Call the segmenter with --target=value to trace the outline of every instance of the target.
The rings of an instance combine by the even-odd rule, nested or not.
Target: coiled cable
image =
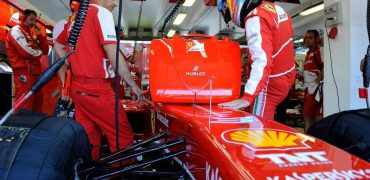
[[[168,22],[174,17],[176,13],[179,9],[180,7],[184,2],[184,0],[178,0],[175,6],[171,12],[167,17],[165,20],[160,32],[161,32],[162,37],[164,37],[164,30]]]
[[[77,41],[80,34],[82,30],[85,19],[88,12],[90,1],[91,0],[82,0],[80,3],[80,5],[75,21],[71,30],[70,33],[67,43],[72,49],[75,49],[76,47]]]
[[[139,33],[139,29],[141,21],[142,12],[143,8],[143,2],[142,0],[139,8],[139,12],[137,21],[136,32],[134,44],[133,53],[131,57],[131,63],[134,63],[135,59],[134,59],[136,52],[137,42]]]

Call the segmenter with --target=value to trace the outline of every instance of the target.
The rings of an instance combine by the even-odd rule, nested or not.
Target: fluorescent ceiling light
[[[194,4],[195,0],[186,0],[183,4],[183,6],[188,7],[192,6]]]
[[[320,4],[320,5],[315,6],[301,12],[300,14],[301,16],[305,16],[319,11],[324,9],[324,4]]]
[[[305,40],[302,38],[295,40],[294,43],[301,43]]]
[[[173,37],[176,32],[176,30],[170,29],[172,30],[169,30],[168,34],[167,32],[167,37]]]
[[[188,15],[185,13],[179,13],[173,23],[173,25],[180,25],[186,17]]]

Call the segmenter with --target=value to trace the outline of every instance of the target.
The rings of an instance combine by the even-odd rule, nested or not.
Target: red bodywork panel
[[[156,39],[151,42],[150,59],[149,63],[150,91],[154,102],[179,103],[209,103],[211,93],[212,95],[212,102],[216,103],[225,102],[239,98],[240,94],[241,71],[240,52],[239,44],[226,39],[220,41],[214,36],[199,35],[180,36],[176,36],[172,39]]]
[[[267,121],[245,112],[220,108],[216,106],[212,106],[212,113],[209,106],[177,105],[157,105],[152,108],[152,128],[157,132],[164,129],[169,129],[171,134],[175,136],[185,136],[187,142],[186,147],[187,151],[186,158],[180,159],[185,163],[188,170],[196,179],[239,179],[274,180],[289,179],[293,180],[314,179],[370,179],[370,164],[344,151],[330,145],[322,141],[301,133],[294,129],[278,123],[274,121]]]

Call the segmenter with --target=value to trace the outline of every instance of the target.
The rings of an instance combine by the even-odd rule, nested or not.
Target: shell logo
[[[296,135],[296,133],[287,131],[272,129],[232,129],[234,130],[229,130],[222,133],[223,140],[229,143],[242,145],[254,151],[278,150],[304,149],[312,148],[305,143],[308,139],[301,136]]]

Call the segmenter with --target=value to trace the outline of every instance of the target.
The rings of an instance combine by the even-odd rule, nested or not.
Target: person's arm
[[[324,76],[324,70],[323,67],[320,71],[320,73],[318,77],[316,78],[315,82],[318,83],[319,83],[323,80]]]
[[[320,70],[320,74],[319,75],[316,79],[315,81],[316,83],[320,83],[323,80],[324,76],[324,64],[322,58],[320,49],[319,48],[315,54],[315,60],[317,65]]]
[[[97,34],[98,39],[104,50],[106,54],[106,57],[110,62],[114,70],[116,66],[116,50],[117,44],[116,33],[114,24],[113,15],[106,9],[100,9],[97,16],[91,16],[95,22],[96,26],[94,26]],[[125,80],[125,81],[132,89],[134,94],[138,97],[135,101],[141,101],[143,98],[141,89],[138,87],[132,77],[128,67],[126,63],[123,58],[123,54],[119,53],[119,66],[118,75]]]
[[[61,99],[65,101],[69,101],[69,107],[72,103],[72,99],[68,96],[65,96],[64,93],[65,77],[67,69],[67,65],[65,63],[58,72],[59,77],[63,88],[62,87],[62,92],[60,93],[61,97]],[[56,53],[57,57],[64,57],[66,54],[66,49],[65,45],[62,44],[57,41],[56,42],[54,45],[54,50]]]
[[[248,44],[249,50],[251,54],[251,58],[252,62],[251,67],[250,77],[246,84],[243,98],[249,102],[253,102],[254,100],[266,85],[266,82],[271,72],[272,64],[273,48],[272,41],[273,43],[272,35],[270,29],[266,20],[258,16],[250,17],[246,22],[246,34],[248,38]]]
[[[39,27],[36,25],[35,27],[37,35],[38,45],[41,50],[43,54],[44,55],[48,55],[49,49],[49,43],[46,37],[42,35],[40,27]]]
[[[64,57],[66,54],[66,47],[62,44],[57,41],[54,45],[54,50],[56,53],[57,57]],[[62,84],[65,84],[65,75],[67,68],[66,64],[64,64],[60,70],[59,69],[58,74],[60,78]]]
[[[271,71],[272,64],[273,48],[272,43],[273,41],[271,32],[267,20],[264,19],[258,16],[254,16],[246,19],[246,35],[248,39],[248,43],[249,51],[251,54],[251,58],[252,62],[250,75],[245,87],[244,93],[242,98],[226,103],[218,104],[221,106],[236,109],[247,107],[252,103],[265,86]]]
[[[64,28],[60,34],[55,38],[56,40],[53,48],[56,54],[57,59],[61,58],[59,57],[64,57],[66,54],[66,45],[68,36],[67,31],[69,28],[68,24],[66,24],[65,23]],[[60,70],[58,72],[59,77],[62,84],[63,86],[65,83],[65,75],[67,70],[67,66],[65,63]]]
[[[29,59],[35,59],[41,56],[43,53],[39,48],[35,48],[29,45],[24,35],[20,29],[20,27],[16,26],[17,27],[13,27],[8,34],[8,40],[22,57]]]
[[[121,53],[119,53],[119,68],[118,73],[120,77],[124,79],[126,83],[130,86],[135,94],[138,98],[137,101],[140,101],[142,98],[142,92],[133,79],[126,62],[123,57]],[[104,44],[103,47],[107,55],[108,60],[109,59],[112,66],[115,70],[116,64],[116,44]]]

